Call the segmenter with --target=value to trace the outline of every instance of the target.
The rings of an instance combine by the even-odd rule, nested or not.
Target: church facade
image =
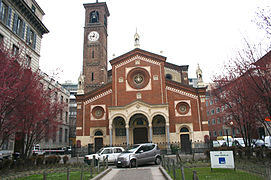
[[[82,145],[93,144],[96,150],[103,145],[136,144],[138,143],[151,142],[162,144],[167,144],[173,142],[178,142],[182,145],[188,142],[203,141],[205,136],[209,135],[206,113],[205,97],[206,87],[194,88],[189,86],[188,77],[188,65],[177,65],[167,62],[165,57],[139,48],[139,36],[136,32],[135,39],[135,49],[109,61],[113,70],[107,70],[107,18],[110,16],[106,3],[99,2],[94,3],[84,4],[85,12],[83,71],[78,81],[79,86],[78,93],[76,97],[77,105],[77,118],[76,137],[77,143]]]

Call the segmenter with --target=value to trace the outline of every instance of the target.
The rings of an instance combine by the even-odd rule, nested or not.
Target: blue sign
[[[219,157],[219,164],[226,164],[226,162],[225,157]]]

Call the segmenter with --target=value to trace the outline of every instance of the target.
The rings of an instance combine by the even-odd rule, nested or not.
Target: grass
[[[46,179],[49,180],[66,180],[67,178],[67,173],[65,172],[61,173],[53,173],[47,174],[47,175]],[[37,174],[39,175],[33,175],[25,177],[19,178],[17,179],[22,180],[43,180],[43,175],[41,174]],[[81,172],[77,171],[75,172],[70,172],[70,179],[80,179],[81,177]],[[83,174],[83,178],[84,180],[86,179],[90,179],[90,172],[86,171],[84,171]],[[93,174],[93,178],[94,177],[98,174]]]
[[[205,168],[185,168],[184,170],[186,179],[189,180],[193,179],[193,171],[196,171],[198,176],[199,180],[207,180],[205,179],[212,180],[264,180],[264,178],[254,174],[247,172],[238,170],[228,169],[215,169],[211,170],[211,168],[203,167]],[[177,180],[181,180],[182,179],[181,170],[179,169],[177,169],[176,176],[177,176]],[[170,175],[173,179],[173,173],[171,170]]]

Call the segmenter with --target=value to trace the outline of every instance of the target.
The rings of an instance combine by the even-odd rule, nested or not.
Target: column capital
[[[112,130],[112,125],[109,125],[109,130]]]
[[[129,127],[129,125],[127,123],[125,127],[127,130]]]
[[[149,127],[152,128],[152,124],[149,124]]]

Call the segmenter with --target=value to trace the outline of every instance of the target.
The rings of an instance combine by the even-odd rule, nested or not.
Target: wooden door
[[[95,138],[95,153],[100,149],[103,147],[103,138]]]
[[[144,143],[148,142],[148,129],[144,127],[140,128],[136,128],[133,130],[134,144]]]

